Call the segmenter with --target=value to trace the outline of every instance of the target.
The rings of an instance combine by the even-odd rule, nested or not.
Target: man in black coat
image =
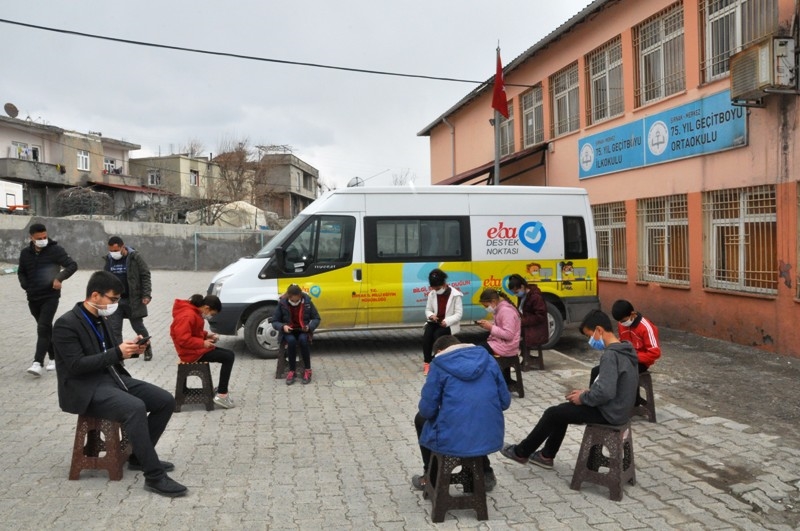
[[[77,271],[78,265],[56,241],[48,238],[46,227],[40,223],[34,223],[29,227],[30,243],[20,253],[18,269],[18,278],[21,286],[26,292],[30,312],[37,322],[37,341],[33,363],[27,372],[37,377],[42,376],[45,355],[49,352],[50,362],[45,369],[49,371],[55,370],[54,357],[51,341],[53,320],[59,304],[62,283]]]
[[[138,345],[136,340],[127,340],[117,344],[107,324],[107,317],[116,310],[123,288],[118,278],[110,272],[98,271],[90,277],[86,290],[86,298],[56,321],[53,332],[57,371],[59,404],[63,411],[107,419],[122,423],[134,451],[129,462],[129,470],[143,470],[145,478],[144,489],[169,497],[184,496],[187,488],[173,480],[165,473],[174,469],[174,465],[166,461],[160,461],[154,448],[167,425],[175,406],[175,400],[170,393],[152,384],[132,378],[123,365],[122,360],[135,357],[144,352],[144,345]]]

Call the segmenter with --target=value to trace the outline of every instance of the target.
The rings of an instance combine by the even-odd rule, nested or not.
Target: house
[[[658,324],[800,357],[800,329],[794,325],[800,315],[799,184],[795,154],[800,152],[796,54],[798,9],[795,0],[596,0],[505,66],[504,76],[510,116],[500,120],[500,183],[508,184],[585,187],[592,202],[599,255],[599,292],[604,310],[623,297]],[[484,184],[493,182],[494,131],[491,125],[493,78],[489,78],[418,133],[430,140],[432,184],[444,185]]]
[[[277,213],[282,219],[291,219],[317,198],[319,191],[319,171],[291,153],[265,153],[260,162],[268,167],[268,182],[271,193],[267,195],[264,207],[265,210]]]
[[[187,154],[171,154],[173,155],[134,158],[130,162],[131,174],[140,179],[146,186],[159,189],[170,194],[192,200],[216,199],[217,195],[214,187],[219,178],[220,169],[218,165],[207,157],[191,156]]]

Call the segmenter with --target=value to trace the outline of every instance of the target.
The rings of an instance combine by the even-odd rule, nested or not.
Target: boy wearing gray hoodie
[[[515,445],[506,445],[501,451],[502,455],[524,465],[530,460],[543,468],[552,468],[554,459],[562,443],[568,425],[589,423],[618,425],[627,422],[638,390],[638,360],[636,351],[630,343],[620,342],[614,334],[609,316],[596,309],[586,316],[580,327],[581,332],[589,338],[589,343],[592,348],[604,351],[600,361],[598,376],[588,389],[572,391],[565,396],[567,402],[548,408],[526,439]],[[542,450],[537,449],[544,443]]]

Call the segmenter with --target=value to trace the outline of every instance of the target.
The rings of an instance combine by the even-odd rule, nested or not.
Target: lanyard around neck
[[[95,324],[84,308],[80,308],[84,317],[91,327],[99,341],[103,350],[106,350],[106,343],[104,334],[100,332]]]

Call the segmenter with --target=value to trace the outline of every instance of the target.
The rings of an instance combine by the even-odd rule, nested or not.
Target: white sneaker
[[[38,362],[33,362],[33,363],[29,369],[26,369],[28,373],[38,377],[42,375],[43,370],[42,365]]]
[[[218,394],[213,398],[213,402],[217,405],[223,408],[228,409],[235,407],[235,405],[232,399],[229,395],[222,397]]]
[[[49,371],[55,371],[56,369],[56,365],[54,360],[50,360],[46,367],[46,370]]]

